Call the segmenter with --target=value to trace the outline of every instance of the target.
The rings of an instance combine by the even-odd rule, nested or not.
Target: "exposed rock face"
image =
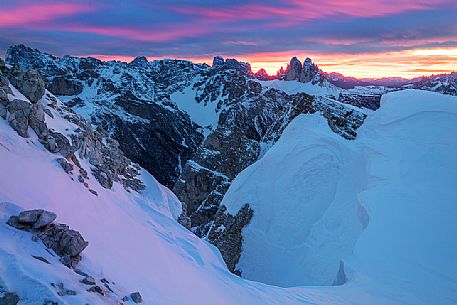
[[[326,79],[323,72],[318,68],[318,66],[313,63],[310,58],[306,58],[303,64],[295,57],[293,57],[290,62],[286,70],[283,75],[286,81],[296,80],[300,82],[306,83],[310,82],[314,84],[323,84]]]
[[[102,62],[94,58],[76,58],[67,56],[58,58],[21,45],[9,48],[6,57],[6,61],[21,70],[38,69],[47,81],[49,91],[61,97],[77,111],[81,106],[93,110],[84,118],[97,126],[102,126],[108,137],[112,137],[120,143],[119,148],[127,158],[139,164],[150,172],[163,184],[171,188],[178,178],[184,165],[203,140],[203,136],[199,131],[199,126],[194,123],[170,101],[170,95],[190,84],[194,76],[208,68],[208,65],[197,65],[181,60],[164,60],[148,62],[146,58],[140,56],[129,64],[117,62]],[[80,95],[84,86],[95,88],[92,95]],[[103,182],[106,187],[110,185],[109,180]]]
[[[255,78],[256,78],[260,80],[267,80],[275,78],[270,76],[269,76],[265,69],[261,68],[263,69],[260,69],[259,71],[254,74]]]
[[[63,77],[55,77],[50,83],[49,87],[48,87],[50,92],[51,92],[55,95],[64,96],[68,96],[77,95],[81,93],[83,89],[82,85],[78,82],[74,82],[67,79]]]
[[[285,81],[297,80],[299,79],[302,71],[302,66],[301,62],[296,58],[298,57],[293,57],[290,61],[290,63],[287,68],[286,71]]]
[[[87,187],[84,179],[88,179],[87,172],[81,167],[76,152],[83,159],[88,159],[89,163],[93,166],[92,171],[95,177],[104,188],[111,188],[114,182],[121,182],[126,189],[143,190],[144,185],[138,178],[140,168],[126,157],[120,149],[117,141],[111,139],[107,133],[101,128],[93,131],[91,125],[69,108],[61,105],[52,95],[46,93],[41,100],[34,103],[18,99],[9,100],[6,94],[9,82],[5,75],[16,81],[21,78],[15,78],[14,75],[27,75],[27,83],[40,83],[36,80],[32,80],[32,76],[41,79],[38,73],[21,72],[16,69],[9,69],[3,66],[0,76],[1,83],[0,110],[1,117],[8,120],[11,126],[21,137],[29,137],[28,130],[29,126],[36,134],[40,142],[52,153],[58,153],[71,162],[71,163],[59,157],[58,162],[67,173],[71,174],[75,165],[81,174],[79,180]],[[73,134],[66,136],[47,127],[46,120],[46,115],[53,118],[50,108],[54,109],[65,119],[79,127]],[[30,86],[28,92],[30,96],[39,96],[43,88]],[[17,85],[23,87],[22,82]],[[32,90],[41,91],[37,93]]]
[[[28,127],[29,117],[31,110],[32,105],[26,101],[16,99],[7,105],[7,109],[10,114],[8,118],[9,123],[12,128],[21,136],[25,138],[29,136],[28,133]]]
[[[46,247],[52,249],[56,254],[60,256],[63,264],[72,269],[81,259],[80,254],[88,245],[79,232],[72,230],[65,224],[56,224],[52,222],[56,219],[56,214],[45,210],[30,210],[21,212],[18,216],[11,216],[8,220],[8,225],[21,230],[31,231],[36,233]]]
[[[33,103],[35,103],[44,95],[45,91],[45,83],[43,79],[37,70],[32,70],[28,72],[20,71],[12,69],[9,75],[9,79],[13,86],[17,88],[23,95]]]
[[[249,223],[253,216],[253,210],[246,203],[235,216],[228,214],[225,206],[220,206],[216,214],[214,223],[213,223],[208,235],[208,239],[220,250],[229,270],[234,273],[240,275],[241,273],[235,269],[240,258],[242,247],[242,229]]]

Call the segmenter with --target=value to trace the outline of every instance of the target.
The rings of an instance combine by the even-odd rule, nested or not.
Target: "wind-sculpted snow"
[[[244,243],[238,268],[246,278],[284,286],[299,285],[330,285],[334,283],[340,268],[340,260],[344,262],[344,270],[349,282],[339,290],[345,295],[351,295],[353,304],[358,304],[364,294],[377,298],[361,304],[451,304],[457,302],[457,238],[453,232],[457,232],[457,208],[455,204],[457,173],[457,141],[453,134],[457,127],[457,98],[424,91],[407,90],[384,95],[380,110],[370,114],[354,142],[346,142],[334,136],[320,116],[299,116],[287,127],[279,141],[269,150],[263,158],[240,173],[231,185],[222,203],[233,215],[247,202],[253,210],[252,222],[243,230]]]

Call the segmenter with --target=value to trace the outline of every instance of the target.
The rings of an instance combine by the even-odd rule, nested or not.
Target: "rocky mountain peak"
[[[224,58],[221,56],[215,56],[213,59],[212,67],[222,66],[224,63]]]
[[[268,75],[268,74],[265,69],[261,68],[259,71],[254,74],[255,78],[259,79],[260,80],[268,80],[272,78]]]
[[[286,69],[286,73],[285,80],[289,81],[292,80],[298,80],[300,76],[302,68],[302,65],[300,61],[297,57],[293,57],[290,61],[290,62],[287,68]]]
[[[149,62],[147,58],[144,56],[138,56],[129,63],[129,65],[141,67],[147,66]]]

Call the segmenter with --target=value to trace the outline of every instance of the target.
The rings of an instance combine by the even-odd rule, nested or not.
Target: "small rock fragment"
[[[142,297],[140,293],[138,292],[133,292],[135,293],[131,293],[130,296],[133,302],[136,303],[142,303]]]
[[[91,285],[91,286],[96,284],[96,282],[94,278],[90,276],[86,276],[81,282],[86,285]]]

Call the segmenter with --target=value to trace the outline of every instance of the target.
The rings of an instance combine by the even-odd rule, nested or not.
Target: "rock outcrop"
[[[52,222],[57,218],[55,213],[43,210],[30,210],[21,212],[18,216],[11,216],[8,220],[7,224],[17,229],[34,232],[47,248],[52,249],[55,253],[61,257],[61,262],[69,268],[74,268],[81,259],[80,253],[87,247],[88,243],[84,239],[79,232],[70,229],[67,225],[54,223]]]
[[[145,187],[138,177],[140,168],[124,155],[118,142],[110,138],[101,126],[94,131],[91,125],[69,108],[59,103],[49,92],[44,94],[44,82],[36,71],[32,73],[19,71],[15,68],[10,69],[3,65],[0,76],[0,115],[3,119],[7,119],[11,127],[21,136],[25,138],[29,137],[29,127],[35,132],[43,146],[52,153],[60,154],[64,158],[58,158],[58,162],[67,173],[71,174],[74,167],[77,167],[80,174],[78,180],[88,187],[85,181],[88,177],[86,170],[82,167],[77,156],[82,159],[88,159],[93,174],[103,187],[110,189],[115,181],[121,183],[125,188],[140,191]],[[53,115],[50,109],[55,111],[70,124],[72,123],[79,127],[71,135],[66,135],[47,127],[46,116],[53,120]],[[17,89],[26,97],[31,98],[34,102],[18,99],[8,99],[9,86],[11,81],[18,85]]]

